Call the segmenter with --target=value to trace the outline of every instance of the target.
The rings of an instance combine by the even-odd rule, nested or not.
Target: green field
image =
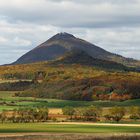
[[[83,107],[93,105],[103,107],[121,106],[127,107],[128,106],[140,106],[140,99],[130,100],[125,101],[121,102],[113,101],[74,101],[66,100],[48,99],[41,98],[23,97],[13,97],[13,96],[15,92],[7,91],[0,91],[0,111],[5,110],[10,110],[21,107],[37,107],[46,106],[50,108],[62,108],[66,106],[81,107]]]
[[[129,126],[100,126],[92,125],[74,124],[57,124],[39,123],[25,123],[21,124],[11,123],[3,123],[5,124],[0,124],[0,133],[10,133],[27,132],[45,132],[62,133],[140,133],[140,126],[135,127]]]
[[[0,123],[0,133],[22,133],[42,132],[61,133],[108,133],[106,134],[113,133],[140,133],[140,126],[109,126],[101,125],[81,124],[60,124],[42,123]],[[140,106],[140,99],[134,100],[130,100],[122,102],[108,101],[78,101],[62,100],[38,98],[26,97],[15,97],[13,96],[15,92],[4,91],[0,91],[0,111],[5,110],[12,110],[16,108],[25,107],[38,107],[45,106],[49,108],[61,108],[65,106],[82,107],[93,105],[98,106],[104,107],[121,106],[125,106],[127,107],[137,105],[135,106]]]

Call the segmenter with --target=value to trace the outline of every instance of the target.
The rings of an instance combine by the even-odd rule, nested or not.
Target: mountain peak
[[[12,64],[23,64],[37,62],[42,61],[46,61],[55,60],[61,57],[64,57],[66,53],[67,54],[71,53],[76,52],[76,54],[77,55],[79,55],[79,53],[77,54],[77,52],[84,52],[90,57],[87,58],[91,57],[95,59],[98,59],[107,61],[111,61],[133,67],[138,66],[138,67],[140,66],[140,62],[138,61],[131,60],[127,58],[111,53],[95,45],[81,39],[77,38],[71,34],[64,32],[63,32],[55,35],[51,38],[45,42],[38,46],[32,50],[28,52],[21,57],[15,62]],[[85,59],[84,55],[81,56],[80,59]],[[75,62],[75,60],[73,57],[74,60]],[[90,60],[92,59],[87,59]],[[77,60],[77,57],[76,58]]]
[[[65,32],[61,32],[59,33],[58,33],[51,38],[52,39],[65,39],[74,38],[76,37],[71,34]]]

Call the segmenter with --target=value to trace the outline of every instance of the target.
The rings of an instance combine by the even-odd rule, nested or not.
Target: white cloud
[[[131,26],[132,24],[136,26],[138,24],[139,26],[140,20],[140,14],[139,16],[140,10],[140,0],[129,0],[125,0],[122,2],[119,0],[116,3],[112,0],[95,0],[91,1],[91,0],[86,1],[82,0],[64,0],[60,2],[51,0],[29,0],[31,1],[25,0],[0,0],[0,14],[6,16],[11,22],[12,20],[17,21],[32,22],[45,24],[47,23],[51,25],[64,27],[96,27],[117,26]]]
[[[1,45],[2,43],[6,43],[8,40],[5,38],[0,36],[0,41]]]
[[[15,39],[13,40],[15,45],[18,46],[28,46],[32,45],[31,41],[23,39],[20,39],[19,37],[15,37],[17,38],[13,38]]]

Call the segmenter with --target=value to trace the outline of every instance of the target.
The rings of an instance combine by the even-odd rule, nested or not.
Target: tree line
[[[123,107],[112,107],[103,115],[102,111],[103,112],[102,108],[94,106],[88,106],[90,107],[81,108],[65,107],[62,109],[64,115],[67,115],[69,120],[74,120],[91,121],[102,121],[100,120],[109,121],[113,121],[118,122],[122,120],[127,113],[128,111]],[[130,107],[129,108],[129,119],[131,119],[135,120],[140,119],[140,107],[134,106]]]
[[[46,122],[48,119],[48,108],[44,107],[45,108],[24,108],[16,109],[12,111],[5,111],[7,110],[2,111],[0,115],[0,119],[2,123],[5,122],[21,123],[37,122]]]
[[[26,90],[36,85],[37,83],[36,82],[32,80],[33,81],[24,81],[20,80],[15,82],[10,82],[0,83],[0,91],[21,91]]]
[[[67,107],[62,108],[63,115],[65,115],[66,119],[66,120],[77,121],[93,121],[91,122],[103,121],[108,122],[108,121],[112,122],[113,121],[117,122],[121,121],[124,117],[126,115],[128,115],[128,111],[126,108],[122,107],[111,107],[104,115],[103,113],[103,109],[99,107],[94,106],[90,106],[81,108],[74,108],[70,106],[65,106]],[[21,123],[26,123],[33,122],[31,123],[38,122],[46,122],[49,120],[55,121],[58,119],[54,118],[51,118],[51,116],[49,116],[49,111],[47,107],[44,107],[40,108],[21,108],[10,111],[7,111],[5,110],[0,113],[0,120],[3,124],[4,122]],[[129,108],[129,119],[137,120],[140,119],[140,107],[134,106],[130,107]]]

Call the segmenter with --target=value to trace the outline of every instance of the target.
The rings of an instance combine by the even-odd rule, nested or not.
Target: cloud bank
[[[47,0],[0,0],[0,60],[0,64],[9,63],[14,61],[23,54],[31,49],[35,47],[53,35],[59,32],[68,32],[73,34],[78,37],[82,38],[107,50],[116,53],[118,53],[124,56],[133,58],[140,59],[140,21],[140,0],[116,0],[118,1],[110,0]]]

